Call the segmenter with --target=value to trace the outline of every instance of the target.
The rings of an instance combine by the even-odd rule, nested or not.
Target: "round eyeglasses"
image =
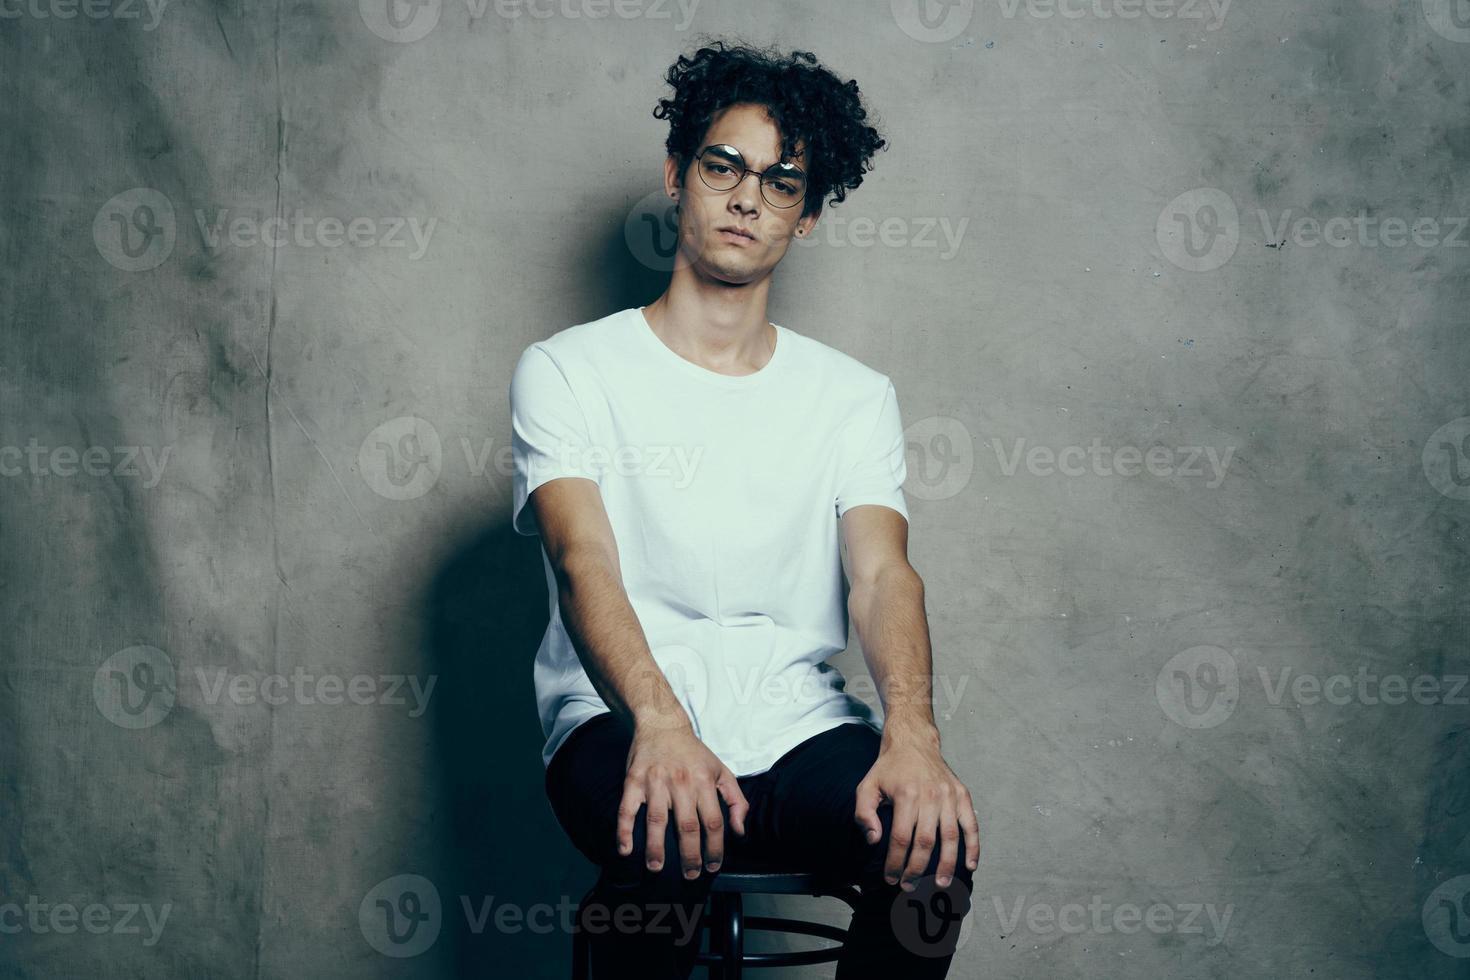
[[[794,207],[803,200],[806,190],[806,175],[799,167],[788,163],[776,163],[762,173],[748,169],[739,149],[727,144],[711,144],[697,154],[695,160],[700,177],[705,185],[716,191],[728,191],[738,186],[748,172],[757,174],[762,196],[768,205],[780,209]]]

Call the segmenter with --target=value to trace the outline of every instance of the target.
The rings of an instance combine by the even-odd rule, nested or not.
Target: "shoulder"
[[[887,374],[847,353],[816,339],[783,326],[786,337],[792,340],[794,348],[805,369],[823,378],[836,389],[850,392],[860,399],[881,396],[892,383]]]
[[[523,360],[531,351],[538,351],[564,369],[574,365],[595,362],[601,350],[620,345],[619,333],[626,325],[628,310],[622,310],[597,319],[568,326],[543,339],[531,343],[521,353]]]

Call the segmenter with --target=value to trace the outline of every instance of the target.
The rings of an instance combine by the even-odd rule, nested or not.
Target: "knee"
[[[879,840],[867,846],[864,869],[869,875],[882,876],[887,861],[892,840],[893,816],[893,806],[880,806],[877,812],[883,831]],[[973,872],[966,863],[966,852],[968,841],[964,828],[960,827],[956,847],[950,887],[963,882],[963,888],[956,888],[956,898],[962,897],[968,904],[968,895],[973,883]],[[936,836],[926,867],[915,882],[916,886],[926,884],[931,890],[937,887],[936,878],[943,855],[942,841]],[[893,887],[900,887],[904,871],[908,866],[908,854],[899,868],[899,883],[895,883]],[[916,840],[910,842],[910,851],[918,844]]]
[[[704,854],[702,849],[700,874],[693,879],[685,878],[678,829],[671,815],[664,828],[662,862],[658,869],[648,868],[646,803],[641,806],[634,820],[631,851],[626,855],[618,854],[614,846],[612,858],[604,864],[604,874],[610,884],[619,890],[636,889],[643,894],[671,901],[691,901],[707,893],[714,874],[703,867]]]

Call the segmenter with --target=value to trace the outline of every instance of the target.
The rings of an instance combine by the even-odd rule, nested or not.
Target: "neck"
[[[775,329],[767,320],[766,307],[769,279],[764,277],[759,283],[737,286],[715,281],[701,281],[684,269],[676,269],[668,290],[644,309],[644,315],[657,336],[668,346],[687,359],[718,373],[740,375],[753,373],[761,369],[771,358],[776,340]]]

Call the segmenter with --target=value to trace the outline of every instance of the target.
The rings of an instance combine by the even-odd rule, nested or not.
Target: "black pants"
[[[965,865],[963,829],[952,884],[939,889],[934,882],[940,850],[936,841],[926,873],[909,893],[882,877],[894,810],[885,803],[877,808],[884,835],[871,845],[854,819],[857,786],[877,758],[881,736],[863,723],[846,723],[808,739],[787,753],[767,772],[738,779],[749,807],[743,838],[728,827],[729,807],[719,800],[726,821],[724,870],[738,870],[743,858],[755,858],[822,872],[859,888],[863,899],[852,917],[848,940],[835,972],[838,980],[943,978],[947,972],[970,904],[972,873]],[[556,751],[545,773],[546,790],[556,818],[575,846],[602,870],[577,928],[586,928],[592,954],[592,980],[687,978],[699,950],[704,904],[715,875],[702,868],[697,879],[684,879],[674,819],[667,824],[663,865],[658,872],[647,870],[645,854],[647,804],[641,805],[634,825],[633,848],[627,857],[617,854],[615,833],[632,734],[610,711],[582,723]]]

